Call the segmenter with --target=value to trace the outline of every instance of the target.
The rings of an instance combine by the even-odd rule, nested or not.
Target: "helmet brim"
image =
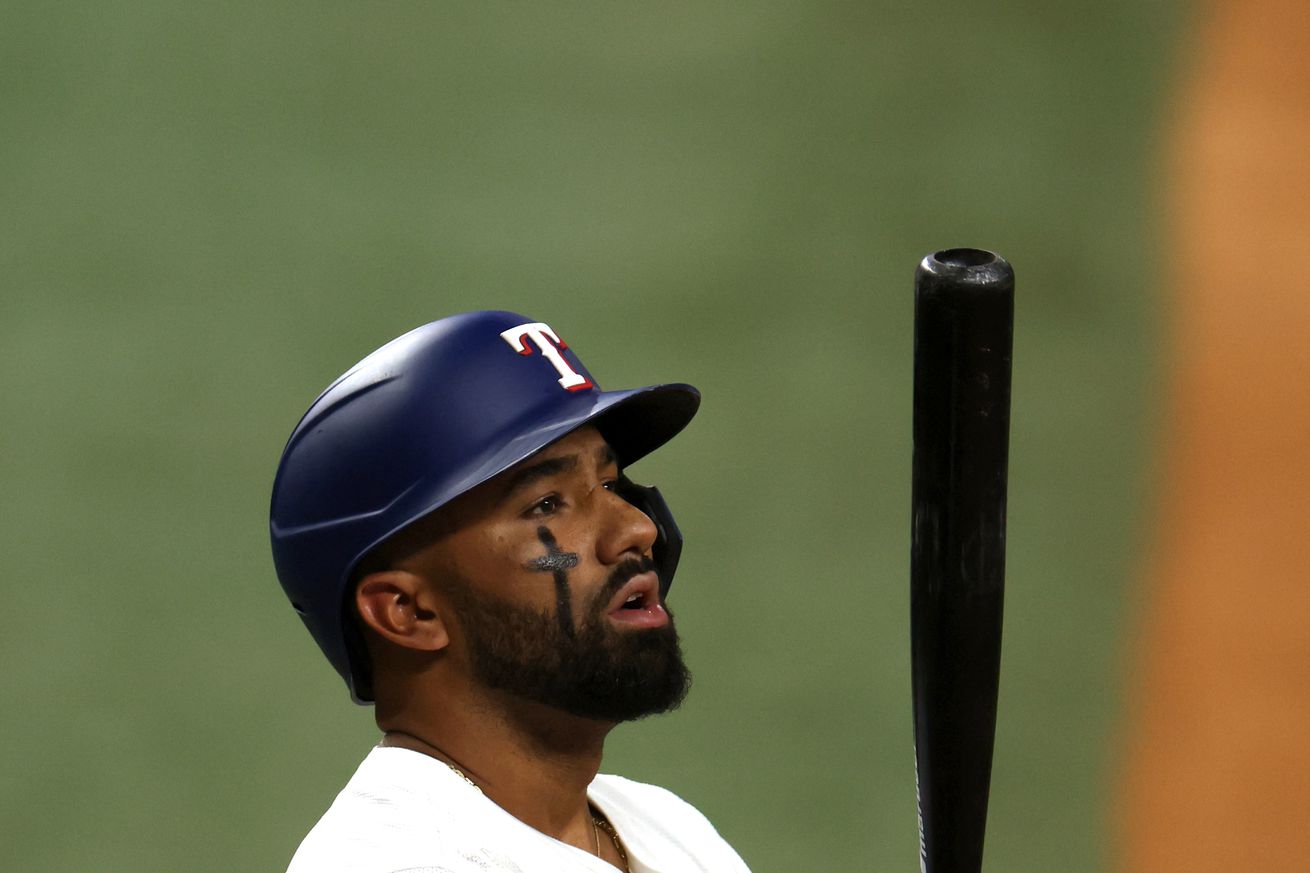
[[[700,393],[690,385],[673,383],[628,391],[606,392],[601,396],[619,395],[603,409],[579,424],[594,424],[614,450],[620,465],[626,467],[662,446],[687,426],[698,410]]]

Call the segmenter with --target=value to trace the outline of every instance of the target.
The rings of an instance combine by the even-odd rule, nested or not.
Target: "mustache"
[[[639,558],[630,558],[623,561],[615,567],[605,584],[597,593],[595,601],[601,604],[607,603],[619,589],[635,576],[656,569],[652,557],[643,556]]]

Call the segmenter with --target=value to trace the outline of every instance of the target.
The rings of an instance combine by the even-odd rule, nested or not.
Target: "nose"
[[[604,564],[615,564],[622,560],[650,555],[658,534],[655,523],[642,511],[615,492],[606,492],[604,517],[602,531],[598,541],[598,557]]]

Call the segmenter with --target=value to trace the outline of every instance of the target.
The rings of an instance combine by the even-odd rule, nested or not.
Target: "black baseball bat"
[[[911,557],[911,649],[921,869],[926,873],[977,873],[981,872],[998,698],[1004,577],[1014,278],[1009,262],[994,253],[975,249],[950,249],[925,256],[916,272]]]

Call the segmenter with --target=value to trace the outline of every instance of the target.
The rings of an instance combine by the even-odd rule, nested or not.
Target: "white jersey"
[[[404,748],[374,748],[295,854],[287,873],[603,873],[615,873],[615,868],[594,855],[543,834],[513,817],[437,759]],[[588,788],[588,798],[611,822],[625,847],[633,873],[750,873],[745,864],[700,812],[667,790],[615,776],[599,775]]]

